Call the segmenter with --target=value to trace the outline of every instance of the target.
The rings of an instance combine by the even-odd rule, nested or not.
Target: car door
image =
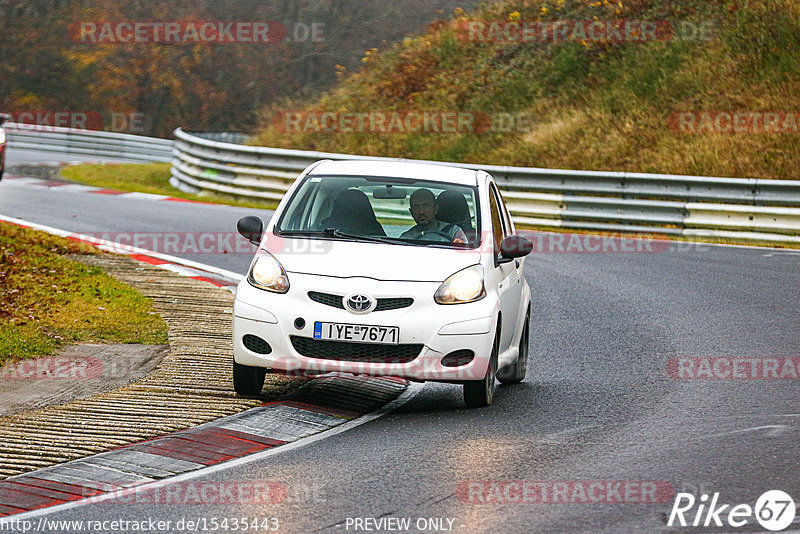
[[[491,217],[495,259],[494,266],[497,275],[492,277],[498,281],[498,292],[500,300],[500,308],[502,316],[502,327],[500,345],[500,353],[509,348],[516,338],[516,327],[518,323],[522,289],[521,281],[522,275],[522,263],[519,259],[500,264],[500,242],[513,233],[513,224],[509,219],[507,210],[499,193],[493,181],[489,182],[489,205]]]

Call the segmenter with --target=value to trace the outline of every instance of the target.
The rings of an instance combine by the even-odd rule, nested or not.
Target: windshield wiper
[[[435,241],[420,239],[410,239],[405,241],[405,243],[428,247],[447,248],[456,248],[460,249],[467,248],[473,248],[470,243],[458,243],[442,241]]]
[[[398,244],[422,246],[448,246],[448,243],[415,239],[407,239],[379,236],[355,234],[343,232],[337,228],[327,228],[323,230],[278,230],[277,234],[283,236],[318,236],[331,237],[339,239],[349,239],[367,242],[375,242],[393,244]]]
[[[283,236],[316,236],[333,237],[339,239],[350,239],[371,242],[392,243],[390,244],[401,243],[408,244],[411,242],[402,239],[378,236],[370,236],[358,234],[354,234],[343,232],[336,228],[327,228],[323,230],[290,230],[282,231],[278,230],[277,234]]]
[[[354,234],[343,232],[336,228],[326,228],[323,233],[332,237],[341,238],[353,239],[372,242],[376,242],[394,244],[401,243],[408,244],[408,241],[403,239],[378,236],[369,236],[357,234]]]
[[[325,236],[330,235],[324,230],[277,230],[276,234],[283,236]]]

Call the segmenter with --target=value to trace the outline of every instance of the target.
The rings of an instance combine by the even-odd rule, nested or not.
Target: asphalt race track
[[[764,491],[778,489],[799,496],[800,382],[785,368],[800,357],[800,252],[673,243],[652,252],[535,253],[527,259],[525,273],[533,294],[528,378],[522,385],[499,388],[492,408],[465,410],[459,386],[426,384],[397,411],[347,431],[256,461],[203,474],[191,482],[245,483],[267,481],[284,485],[287,496],[279,503],[247,503],[202,506],[180,503],[97,503],[49,514],[46,521],[85,520],[171,521],[171,531],[189,530],[184,521],[202,521],[210,530],[213,518],[277,519],[278,532],[398,532],[399,520],[410,520],[409,532],[656,532],[667,531],[764,532],[752,517],[746,527],[667,528],[675,493],[718,494],[719,503],[753,505]],[[0,182],[0,214],[77,232],[234,232],[237,218],[266,211],[180,202],[168,203],[28,185],[11,179]],[[187,258],[244,274],[250,254],[188,254]],[[754,358],[779,362],[784,379],[749,374]],[[710,379],[677,379],[679,369]],[[791,528],[800,530],[800,515]],[[694,520],[696,506],[685,517]]]

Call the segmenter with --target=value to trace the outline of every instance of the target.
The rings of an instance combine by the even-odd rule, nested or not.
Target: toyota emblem
[[[368,296],[361,294],[354,294],[345,298],[346,307],[351,311],[355,313],[366,313],[372,310],[374,303],[373,299]]]

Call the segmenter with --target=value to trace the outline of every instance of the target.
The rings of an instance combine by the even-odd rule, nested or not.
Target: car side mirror
[[[510,261],[516,258],[524,257],[532,252],[533,248],[532,242],[525,238],[517,235],[512,235],[505,238],[500,245],[500,255],[503,260]]]
[[[259,217],[253,216],[247,216],[240,219],[237,224],[237,229],[240,234],[253,244],[257,246],[260,244],[263,233],[263,222]]]

